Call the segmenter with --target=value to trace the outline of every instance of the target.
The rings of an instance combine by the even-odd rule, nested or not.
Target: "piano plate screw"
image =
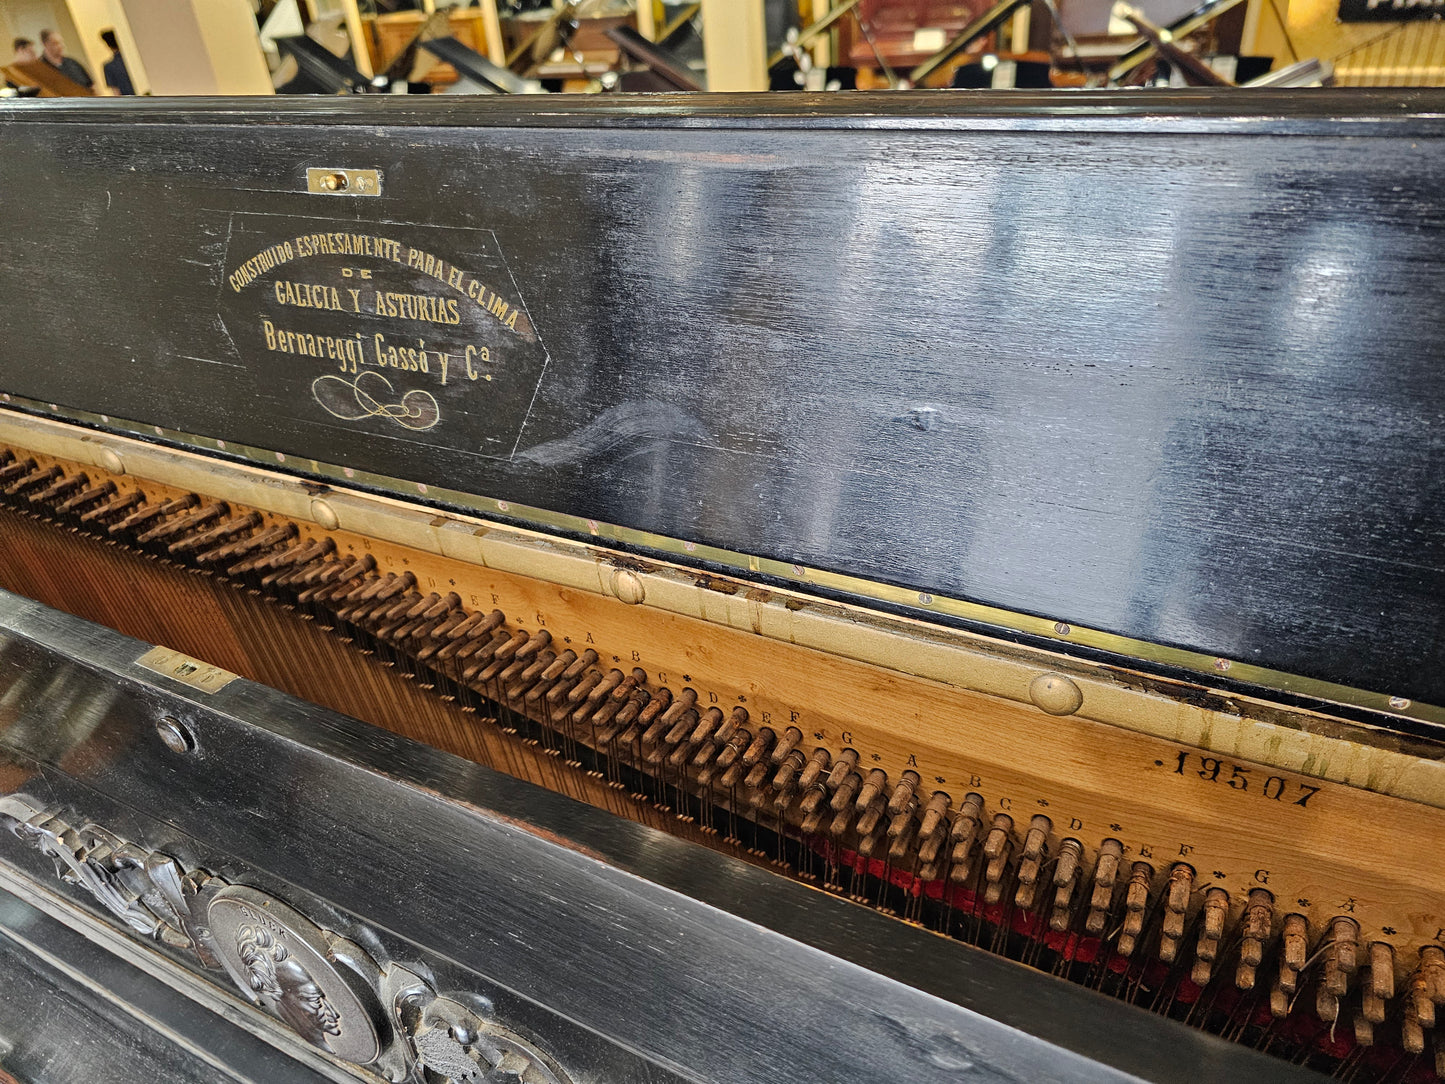
[[[102,448],[97,455],[97,464],[109,472],[115,474],[125,474],[125,466],[119,454],[110,448]]]
[[[918,597],[921,604],[931,604],[933,601],[933,596],[928,593],[920,593]]]
[[[1392,696],[1388,702],[1389,707],[1396,710],[1403,710],[1409,708],[1412,702],[1409,699],[1397,696]]]
[[[1071,627],[1066,623],[1061,621],[1054,624],[1054,631],[1061,636],[1067,636],[1072,632]]]
[[[195,747],[195,740],[191,733],[183,724],[173,717],[168,716],[162,718],[156,725],[156,730],[164,744],[174,752],[181,754],[190,753]]]
[[[1222,658],[1217,658],[1214,662],[1214,668],[1219,671],[1226,671],[1230,669],[1232,665],[1230,660]]]

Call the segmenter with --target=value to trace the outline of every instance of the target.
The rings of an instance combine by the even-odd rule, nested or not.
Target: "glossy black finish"
[[[1029,1082],[1175,1080],[1183,1066],[1194,1081],[1306,1082],[1318,1076],[690,844],[241,680],[208,697],[133,665],[145,645],[0,591],[0,775],[6,787],[91,818],[133,842],[276,895],[314,921],[362,946],[381,965],[402,964],[453,996],[485,996],[491,1015],[545,1049],[580,1084],[698,1080],[744,1084],[766,1081]],[[44,857],[0,833],[0,876],[28,879],[104,916],[84,892],[61,885]],[[180,720],[196,738],[193,752],[173,753],[157,737],[155,723],[166,716]],[[171,954],[172,966],[193,966],[191,956]]]
[[[1445,96],[1436,91],[1251,93],[664,96],[630,100],[163,102],[1,106],[0,389],[44,401],[252,445],[316,459],[1038,615],[1430,703],[1445,704],[1445,378],[1441,364],[1445,191],[1439,183]],[[484,397],[449,386],[441,425],[419,434],[380,418],[337,424],[306,393],[319,361],[257,354],[258,330],[227,285],[239,223],[257,243],[290,229],[357,228],[482,263],[535,327],[535,341],[497,339],[510,351]],[[362,199],[304,194],[306,166],[380,168],[383,197]],[[435,323],[406,329],[439,342]]]

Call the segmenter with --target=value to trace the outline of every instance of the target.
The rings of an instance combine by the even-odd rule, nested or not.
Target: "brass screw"
[[[329,174],[321,178],[319,182],[321,187],[329,191],[345,190],[348,186],[348,179],[346,175],[338,172]]]
[[[174,752],[181,754],[190,753],[195,747],[195,739],[188,729],[178,719],[168,716],[157,722],[156,729],[163,743]]]

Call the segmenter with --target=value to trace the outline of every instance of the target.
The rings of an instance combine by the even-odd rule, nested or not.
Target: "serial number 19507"
[[[1260,779],[1259,775],[1252,775],[1249,767],[1228,763],[1216,758],[1185,750],[1178,753],[1173,773],[1183,776],[1196,775],[1207,782],[1220,783],[1242,793],[1251,793],[1269,800],[1280,801],[1306,808],[1309,801],[1321,788],[1273,775]]]

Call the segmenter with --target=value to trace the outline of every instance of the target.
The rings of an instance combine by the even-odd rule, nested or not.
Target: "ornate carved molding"
[[[527,1040],[452,997],[439,996],[433,986],[397,963],[380,968],[358,945],[322,928],[279,899],[249,885],[237,884],[125,839],[87,820],[81,824],[25,795],[0,796],[0,824],[27,845],[51,858],[62,881],[83,889],[132,933],[189,955],[207,971],[224,971],[248,1000],[313,1045],[353,1064],[371,1066],[388,1080],[448,1084],[570,1084],[562,1070]]]

